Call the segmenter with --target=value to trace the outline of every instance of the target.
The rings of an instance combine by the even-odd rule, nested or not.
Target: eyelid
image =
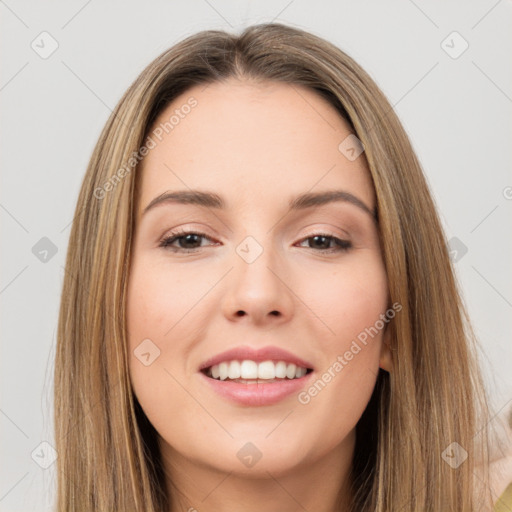
[[[328,228],[318,227],[318,224],[322,224],[320,223],[314,223],[300,229],[311,230],[312,235],[308,236],[313,236],[321,232],[325,234],[329,233],[329,236],[339,237],[345,237],[348,239],[352,238],[350,233],[346,230],[328,223],[323,223],[325,225],[329,226]],[[317,227],[310,227],[315,226]]]
[[[301,241],[311,236],[317,236],[321,234],[339,238],[345,237],[344,240],[348,240],[352,238],[349,232],[337,226],[330,227],[326,229],[321,227],[310,227],[320,224],[318,223],[313,223],[301,228],[300,231],[305,229],[308,230],[306,234],[300,235],[298,231],[292,238],[297,238],[301,237],[299,241]],[[189,224],[175,228],[168,229],[159,239],[159,242],[163,241],[171,236],[175,236],[192,232],[196,234],[200,234],[211,241],[215,238],[219,241],[222,237],[217,234],[208,234],[207,231],[211,229],[209,227],[208,230],[201,228],[197,228]]]
[[[209,227],[197,227],[201,224],[185,224],[177,227],[171,228],[166,230],[162,236],[161,234],[160,240],[167,238],[170,236],[183,233],[190,233],[188,232],[200,233],[209,238],[214,238],[219,239],[222,237],[214,232],[216,231]],[[211,232],[213,234],[207,234]]]

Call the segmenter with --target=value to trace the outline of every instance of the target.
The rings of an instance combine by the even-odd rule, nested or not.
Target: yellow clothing
[[[512,483],[510,483],[498,500],[495,505],[494,512],[512,512]]]

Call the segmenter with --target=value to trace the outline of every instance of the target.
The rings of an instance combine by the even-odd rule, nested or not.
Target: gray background
[[[100,131],[123,92],[150,61],[173,44],[196,31],[211,28],[239,31],[253,23],[277,21],[303,28],[332,41],[362,65],[387,95],[410,137],[430,183],[447,235],[457,252],[455,267],[482,348],[481,357],[487,385],[497,412],[512,405],[512,346],[510,337],[512,312],[511,259],[512,182],[510,145],[512,138],[511,1],[440,2],[386,1],[244,1],[198,0],[187,2],[82,1],[48,2],[0,0],[2,65],[0,77],[2,169],[0,195],[0,218],[2,229],[0,295],[2,320],[0,428],[2,433],[1,457],[0,511],[50,510],[56,474],[49,447],[41,442],[53,444],[52,381],[58,308],[71,220],[85,168]],[[470,46],[460,55],[465,40]],[[48,56],[52,44],[59,47]]]

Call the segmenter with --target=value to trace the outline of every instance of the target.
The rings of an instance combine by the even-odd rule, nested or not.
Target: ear
[[[392,352],[390,346],[391,339],[390,336],[390,329],[386,328],[384,332],[381,346],[381,350],[379,363],[379,367],[383,369],[388,372],[391,372],[393,367]]]

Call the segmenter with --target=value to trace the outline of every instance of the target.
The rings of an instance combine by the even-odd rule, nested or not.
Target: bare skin
[[[154,125],[164,122],[192,96],[198,102],[144,158],[128,293],[128,322],[131,376],[134,393],[159,435],[173,504],[170,511],[228,512],[232,510],[282,512],[302,511],[333,512],[338,494],[348,503],[348,475],[354,450],[355,427],[370,398],[379,368],[392,369],[386,329],[381,329],[348,360],[344,356],[362,331],[374,325],[389,308],[387,284],[375,220],[365,209],[345,200],[288,212],[288,199],[303,193],[342,190],[356,197],[372,212],[375,206],[375,195],[364,154],[351,162],[337,147],[352,131],[332,106],[307,88],[280,83],[259,84],[231,79],[226,82],[193,87],[171,102]],[[238,405],[214,392],[198,369],[207,358],[240,345],[258,348],[274,344],[313,364],[315,381],[330,370],[331,380],[314,396],[300,402],[296,393],[272,405],[250,406]],[[214,192],[226,201],[226,209],[166,202],[142,212],[153,199],[165,192],[191,189]],[[147,367],[132,353],[147,338],[160,350],[160,355]],[[251,468],[236,455],[251,442],[262,456]],[[158,245],[177,229],[207,235],[175,239],[167,248]],[[236,249],[251,236],[247,251],[263,251],[249,264]],[[339,355],[345,359],[340,372],[333,369]],[[341,247],[335,239],[349,242]]]

